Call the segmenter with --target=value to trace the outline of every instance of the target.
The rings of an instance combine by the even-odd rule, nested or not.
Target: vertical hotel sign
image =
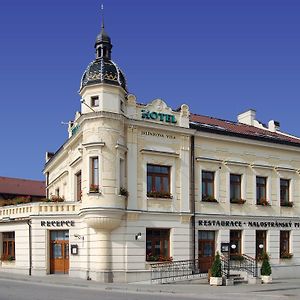
[[[177,121],[174,115],[173,115],[162,113],[154,112],[156,111],[141,110],[142,115],[141,116],[142,119],[155,120],[156,120],[167,123],[176,124],[177,122]]]

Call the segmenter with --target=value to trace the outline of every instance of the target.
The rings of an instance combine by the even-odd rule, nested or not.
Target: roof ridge
[[[16,177],[12,177],[0,176],[0,179],[10,179],[14,180],[27,181],[36,182],[45,183],[45,180],[29,179],[22,178]]]

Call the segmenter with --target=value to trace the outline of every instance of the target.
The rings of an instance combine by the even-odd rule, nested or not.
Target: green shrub
[[[267,253],[264,253],[263,255],[263,259],[261,269],[261,275],[264,276],[270,276],[272,273],[271,267],[269,261],[269,257]]]
[[[222,269],[220,257],[219,253],[217,251],[217,255],[216,253],[215,258],[211,268],[211,276],[214,277],[222,277]]]

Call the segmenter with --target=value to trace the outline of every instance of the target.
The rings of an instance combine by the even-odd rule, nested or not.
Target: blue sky
[[[126,74],[129,91],[137,96],[138,101],[145,103],[157,98],[163,98],[171,107],[176,108],[183,103],[188,104],[193,112],[236,121],[237,114],[250,108],[257,109],[257,118],[266,124],[271,118],[280,121],[283,130],[300,136],[299,116],[300,82],[300,0],[150,0],[105,0],[105,25],[114,45],[112,56]],[[67,139],[67,129],[61,122],[71,120],[80,106],[80,98],[78,94],[80,79],[86,67],[94,57],[94,40],[100,29],[100,0],[0,0],[0,78],[1,98],[0,119],[1,129],[0,176],[40,179],[44,178],[42,173],[45,151],[55,151]]]

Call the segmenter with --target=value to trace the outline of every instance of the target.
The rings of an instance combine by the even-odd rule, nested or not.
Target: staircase
[[[226,279],[232,279],[233,284],[250,283],[256,283],[258,274],[257,269],[257,261],[253,258],[247,255],[243,254],[233,258],[229,258],[224,256],[221,257],[222,267],[222,272]]]

